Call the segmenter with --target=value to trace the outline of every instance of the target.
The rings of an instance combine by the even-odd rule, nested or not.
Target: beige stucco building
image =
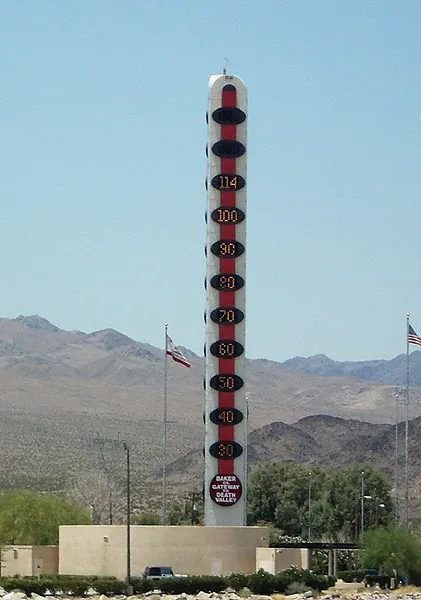
[[[281,572],[293,566],[297,568],[310,569],[311,555],[310,551],[306,548],[256,548],[256,571],[263,569],[268,572],[274,574]]]
[[[58,564],[59,552],[57,546],[40,546],[15,545],[3,547],[1,554],[1,576],[27,576],[45,574],[54,574],[58,573]]]
[[[146,567],[151,565],[172,566],[175,573],[194,575],[228,575],[234,572],[252,573],[256,571],[256,549],[269,547],[269,533],[267,527],[149,526],[135,525],[130,527],[131,543],[131,576],[140,576]],[[86,574],[109,575],[124,579],[127,572],[126,553],[127,527],[118,525],[95,525],[79,526],[66,525],[60,526],[59,543],[59,574]]]
[[[310,553],[306,548],[270,548],[268,528],[262,527],[143,526],[131,526],[131,576],[140,576],[146,566],[160,565],[173,567],[176,573],[194,575],[228,575],[234,572],[251,573],[261,568],[275,574],[293,566],[300,568],[309,568]],[[27,546],[19,545],[7,546],[2,550],[1,575],[14,576],[49,574],[112,575],[124,580],[127,574],[127,526],[94,525],[90,526],[61,526],[59,546]]]

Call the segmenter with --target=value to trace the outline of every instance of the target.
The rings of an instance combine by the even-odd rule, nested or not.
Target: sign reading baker
[[[215,503],[221,506],[228,506],[233,505],[242,497],[242,485],[240,480],[235,474],[227,475],[217,474],[212,480],[210,484],[210,497]]]

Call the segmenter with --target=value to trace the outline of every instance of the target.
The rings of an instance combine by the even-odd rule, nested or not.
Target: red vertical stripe
[[[233,274],[236,270],[236,258],[220,257],[220,274]],[[222,90],[222,107],[237,107],[237,97],[236,90]],[[220,191],[220,203],[221,207],[236,206],[236,193],[232,191]],[[219,291],[219,306],[235,306],[235,291]],[[219,358],[219,373],[224,374],[235,373],[235,358],[223,359]],[[235,402],[235,393],[219,392],[219,407],[234,408]],[[235,225],[220,223],[220,239],[236,239],[236,229]],[[227,475],[234,474],[234,460],[228,459],[218,460],[218,473]],[[219,340],[235,340],[235,325],[225,325],[219,327]],[[219,426],[218,431],[219,440],[234,441],[234,425],[229,426]],[[221,140],[236,140],[236,125],[221,125]],[[221,158],[221,173],[236,173],[236,159]]]

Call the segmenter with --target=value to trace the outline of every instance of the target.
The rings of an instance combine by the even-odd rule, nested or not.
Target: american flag
[[[408,324],[408,343],[411,344],[421,345],[421,336],[418,335],[412,327],[412,326]]]

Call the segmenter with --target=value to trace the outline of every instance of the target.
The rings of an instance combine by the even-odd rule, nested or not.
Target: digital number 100
[[[234,207],[219,207],[213,211],[211,217],[214,222],[222,224],[222,223],[231,224],[235,225],[242,222],[245,218],[245,214],[241,209]]]

